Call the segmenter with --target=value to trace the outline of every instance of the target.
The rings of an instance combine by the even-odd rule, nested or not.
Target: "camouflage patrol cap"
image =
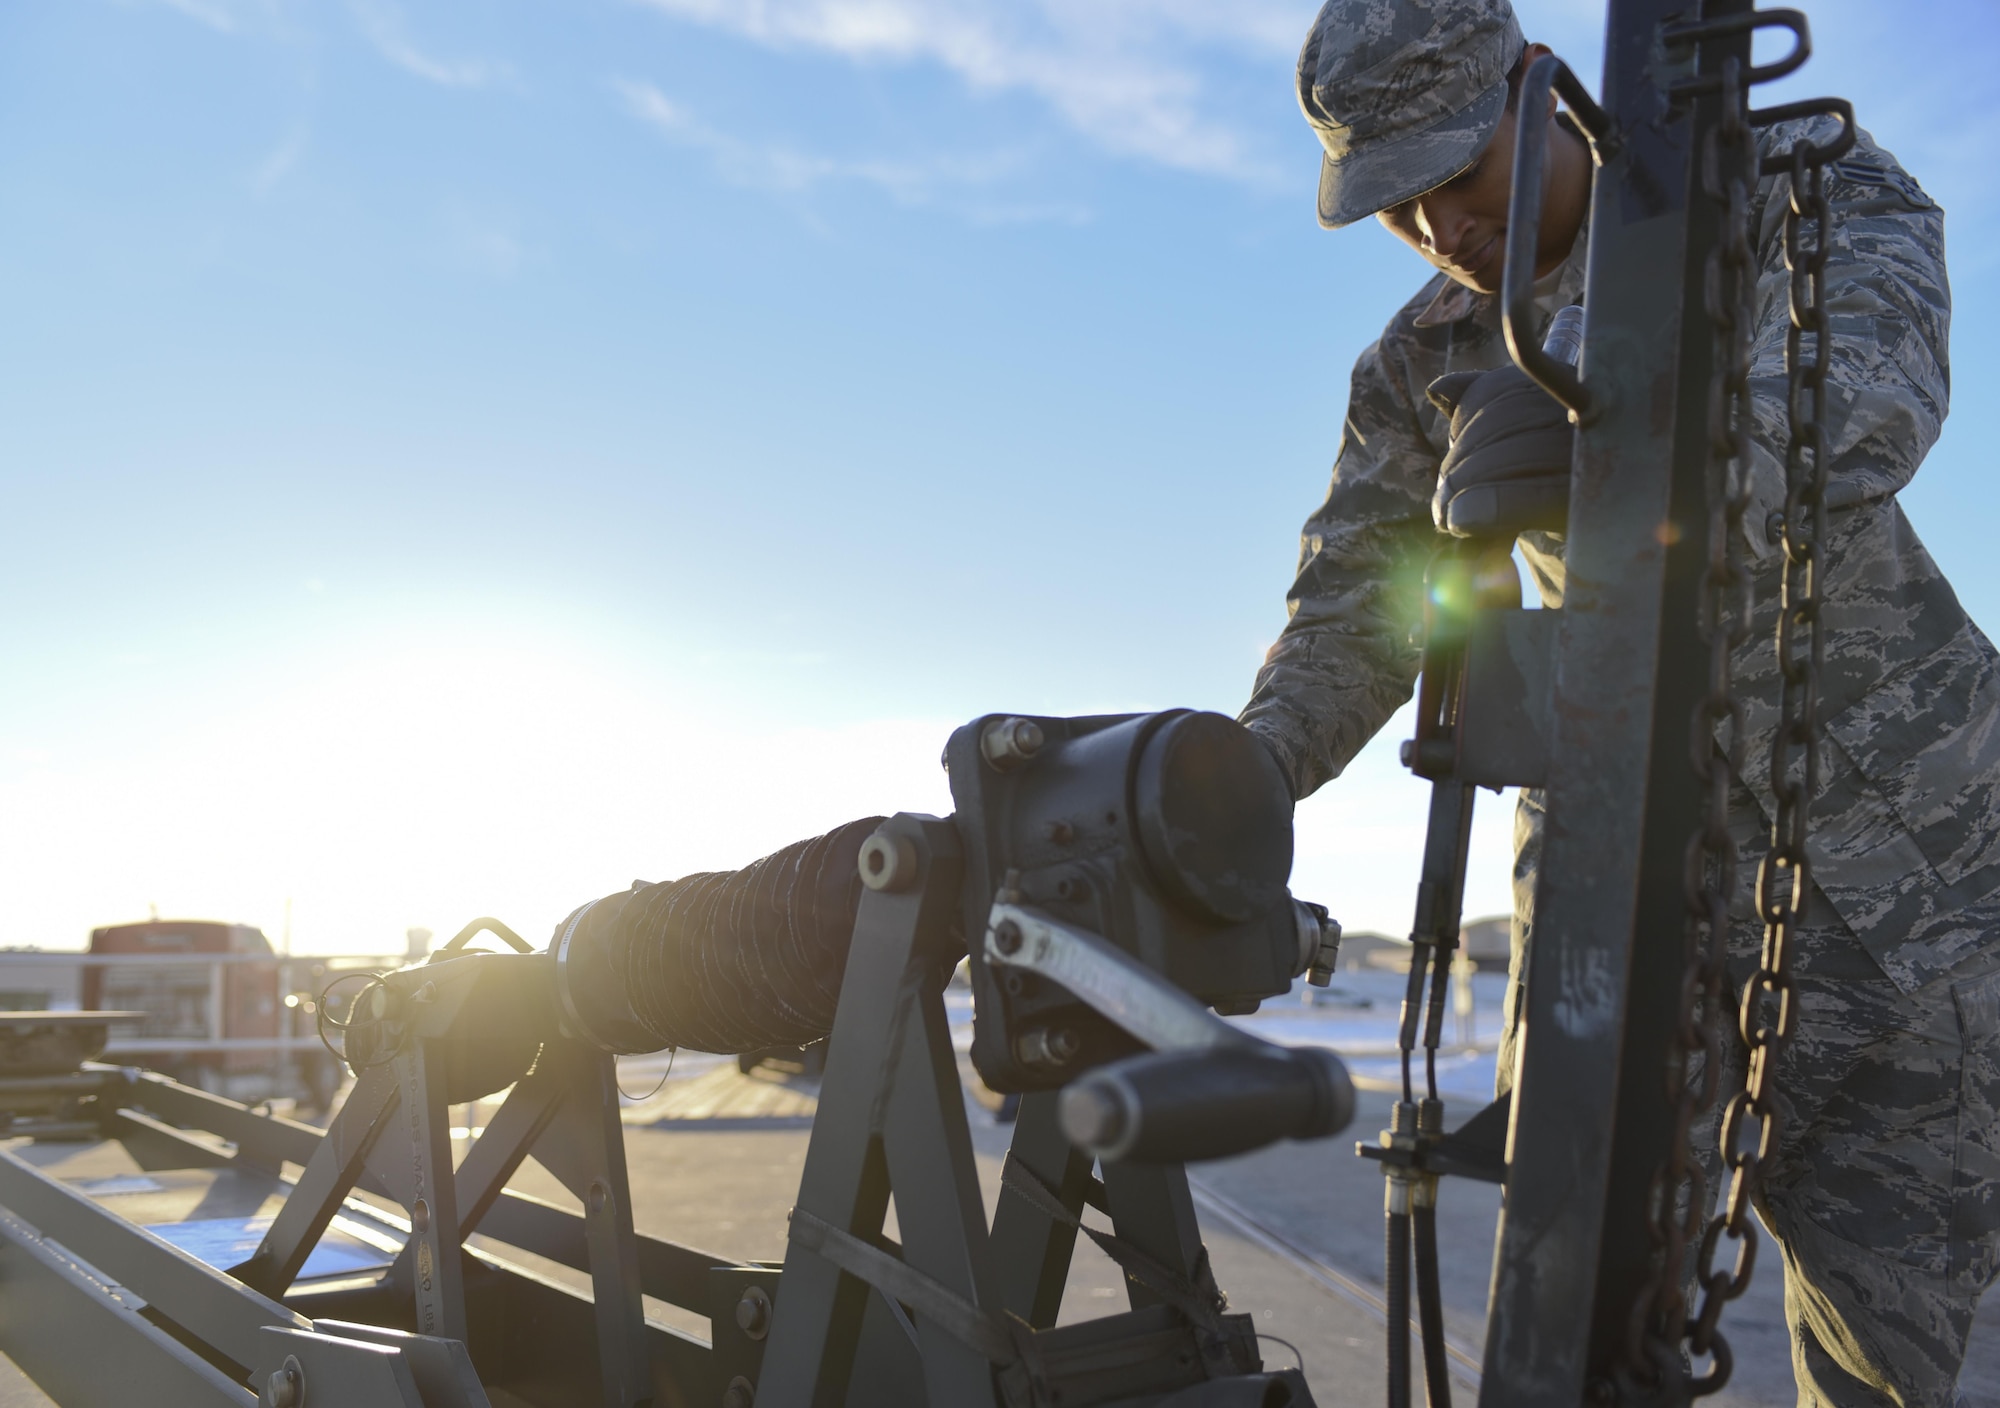
[[[1318,219],[1325,228],[1338,228],[1415,197],[1449,180],[1476,159],[1498,126],[1507,98],[1506,76],[1525,47],[1522,32],[1507,0],[1325,0],[1301,51],[1297,71],[1297,97],[1324,150],[1318,193]]]

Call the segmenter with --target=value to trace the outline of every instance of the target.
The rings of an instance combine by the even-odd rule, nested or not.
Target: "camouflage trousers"
[[[1890,980],[1815,888],[1794,966],[1797,1030],[1777,1069],[1784,1119],[1776,1164],[1768,1169],[1758,1215],[1782,1252],[1786,1312],[1800,1408],[1951,1408],[1975,1308],[2000,1259],[2000,901],[1989,901],[1994,945],[1924,988],[1905,993]],[[1516,917],[1500,1069],[1502,1086],[1510,1085],[1518,1042],[1539,835],[1539,798],[1525,793],[1517,819]],[[1744,1047],[1736,1036],[1726,1046],[1722,1094],[1696,1136],[1713,1192],[1724,1187],[1718,1144],[1721,1108],[1744,1078]],[[1739,988],[1757,968],[1762,932],[1746,914],[1731,934],[1731,984]]]

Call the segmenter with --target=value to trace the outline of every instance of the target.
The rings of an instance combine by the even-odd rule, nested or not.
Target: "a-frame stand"
[[[410,1238],[384,1281],[412,1301],[419,1333],[464,1342],[468,1334],[462,1243],[502,1197],[508,1180],[531,1154],[581,1200],[604,1408],[636,1408],[654,1399],[613,1056],[552,1034],[454,1174],[449,1114],[455,1063],[470,1049],[455,1039],[455,1027],[469,1012],[518,1010],[511,998],[546,987],[545,964],[538,955],[478,955],[430,966],[410,999],[409,1036],[393,1059],[363,1072],[253,1256],[231,1271],[240,1281],[275,1300],[284,1296],[349,1192],[358,1186],[401,1203],[411,1224]]]
[[[941,995],[946,969],[963,947],[954,933],[962,868],[957,829],[934,818],[903,813],[883,825],[898,859],[888,885],[863,894],[755,1402],[760,1408],[890,1402],[876,1345],[884,1308],[916,1344],[926,1398],[933,1408],[1020,1408],[1050,1400],[1053,1385],[1069,1386],[1065,1401],[1091,1402],[1090,1382],[1109,1376],[1126,1385],[1118,1396],[1173,1391],[1209,1379],[1255,1372],[1258,1365],[1247,1318],[1222,1315],[1183,1172],[1177,1167],[1110,1166],[1103,1182],[1056,1127],[1053,1094],[1024,1098],[993,1233],[987,1231],[960,1080]],[[1084,1204],[1109,1212],[1115,1234],[1089,1233],[1127,1272],[1132,1312],[1053,1330]],[[900,1247],[882,1236],[892,1194],[901,1237]]]

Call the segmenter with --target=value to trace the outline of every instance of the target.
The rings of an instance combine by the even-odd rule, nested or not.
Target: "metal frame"
[[[1610,0],[1606,57],[1602,157],[1592,196],[1582,403],[1567,532],[1565,599],[1558,628],[1547,763],[1547,826],[1536,894],[1522,1046],[1512,1099],[1507,1199],[1498,1233],[1481,1408],[1620,1401],[1615,1371],[1627,1321],[1650,1259],[1645,1205],[1672,1126],[1663,1069],[1685,963],[1684,850],[1700,814],[1687,725],[1704,682],[1696,596],[1702,566],[1710,333],[1702,303],[1702,263],[1716,234],[1714,211],[1695,186],[1701,134],[1715,119],[1714,100],[1674,101],[1668,86],[1693,68],[1694,50],[1653,42],[1686,9],[1676,0]],[[1560,66],[1543,59],[1524,86],[1523,109],[1535,111]],[[1747,61],[1748,27],[1702,51],[1705,65],[1731,47]],[[1540,189],[1518,183],[1540,170],[1525,144],[1516,166],[1517,198]],[[1703,19],[1747,12],[1745,0],[1706,0]],[[1509,344],[1521,355],[1520,300],[1508,299]]]
[[[145,1168],[220,1168],[291,1190],[252,1257],[225,1272],[207,1265],[4,1150],[0,1157],[0,1344],[69,1408],[153,1401],[197,1408],[283,1402],[301,1386],[317,1408],[485,1408],[487,1383],[549,1408],[639,1408],[650,1403],[924,1402],[1013,1408],[1064,1384],[1068,1402],[1144,1398],[1257,1367],[1246,1317],[1189,1316],[1189,1287],[1213,1288],[1186,1178],[1178,1166],[1106,1165],[1103,1180],[1058,1130],[1055,1092],[1027,1097],[1016,1130],[1013,1180],[1002,1196],[993,1233],[986,1226],[960,1078],[942,1001],[961,895],[960,841],[952,823],[905,814],[886,824],[917,862],[898,889],[867,892],[855,933],[797,1208],[845,1234],[886,1274],[871,1284],[796,1237],[783,1267],[740,1264],[634,1233],[612,1055],[564,1037],[550,1040],[452,1173],[448,1125],[456,1024],[479,1011],[479,987],[543,980],[545,956],[474,955],[428,966],[410,983],[408,1037],[387,1063],[364,1070],[326,1132],[146,1073],[100,1065],[52,1081],[90,1088],[96,1133],[127,1142]],[[1053,1328],[1083,1208],[1107,1211],[1114,1233],[1085,1230],[1126,1264],[1131,1310],[1080,1325]],[[385,1272],[299,1283],[299,1270],[336,1216],[405,1244]],[[579,1215],[505,1189],[527,1157],[545,1165],[584,1205]],[[464,1240],[472,1233],[590,1275],[587,1295]],[[711,1318],[711,1345],[643,1317],[647,1294]],[[978,1348],[951,1316],[953,1298],[994,1334]],[[893,1196],[902,1243],[881,1236]]]
[[[894,889],[869,890],[862,900],[847,968],[756,1401],[763,1408],[918,1400],[885,1394],[880,1365],[895,1347],[881,1343],[889,1320],[904,1314],[881,1289],[893,1279],[912,1295],[907,1331],[917,1347],[927,1402],[954,1408],[1023,1403],[1054,1385],[1070,1385],[1069,1402],[1100,1402],[1090,1385],[1122,1375],[1121,1400],[1256,1369],[1254,1343],[1203,1331],[1176,1307],[1173,1286],[1213,1286],[1186,1175],[1178,1165],[1107,1164],[1099,1184],[1090,1158],[1058,1131],[1055,1091],[1026,1095],[1017,1118],[1010,1161],[1051,1195],[1035,1200],[1016,1182],[1004,1183],[990,1236],[986,1229],[959,1075],[942,1004],[943,979],[956,955],[953,936],[963,861],[957,829],[935,818],[903,813],[881,830],[914,860]],[[1082,1210],[1088,1203],[1110,1214],[1115,1255],[1127,1258],[1129,1312],[1054,1330]],[[843,1236],[831,1247],[824,1231],[801,1237],[801,1214]],[[883,1237],[884,1218],[893,1195],[901,1244]],[[1158,1350],[1166,1342],[1185,1345],[1186,1368]],[[981,1329],[999,1333],[1002,1345],[975,1346]],[[875,1286],[856,1272],[875,1266]],[[880,1306],[893,1316],[868,1318]]]

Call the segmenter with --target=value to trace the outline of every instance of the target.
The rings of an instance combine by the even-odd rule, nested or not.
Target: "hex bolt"
[[[1299,961],[1303,964],[1308,984],[1320,988],[1329,986],[1337,964],[1342,932],[1340,924],[1329,916],[1321,905],[1294,900],[1294,910],[1300,947]]]
[[[1316,954],[1306,977],[1310,985],[1323,988],[1329,986],[1337,964],[1343,932],[1340,924],[1329,917],[1322,916],[1320,938]]]
[[[271,1408],[303,1408],[305,1393],[305,1380],[302,1368],[295,1356],[288,1356],[280,1369],[272,1373],[266,1381],[265,1398]]]
[[[1003,955],[1012,956],[1022,948],[1023,934],[1018,924],[1013,919],[1004,919],[994,928],[992,936],[995,948]]]
[[[865,886],[874,891],[900,892],[909,889],[917,880],[918,859],[914,845],[908,838],[891,834],[885,831],[878,831],[863,841],[857,860],[860,876]]]
[[[1046,740],[1043,729],[1030,719],[1009,717],[989,723],[981,737],[981,753],[998,770],[1006,771],[1025,763],[1041,750]]]
[[[735,1308],[735,1321],[740,1330],[751,1340],[762,1341],[769,1331],[773,1308],[769,1294],[760,1286],[751,1286],[744,1291]]]
[[[747,1378],[739,1375],[731,1379],[722,1397],[722,1408],[753,1408],[755,1395],[754,1387]]]
[[[1074,1030],[1068,1027],[1053,1028],[1037,1027],[1025,1032],[1016,1041],[1016,1057],[1024,1065],[1041,1068],[1059,1068],[1070,1063],[1081,1050],[1082,1043]]]

